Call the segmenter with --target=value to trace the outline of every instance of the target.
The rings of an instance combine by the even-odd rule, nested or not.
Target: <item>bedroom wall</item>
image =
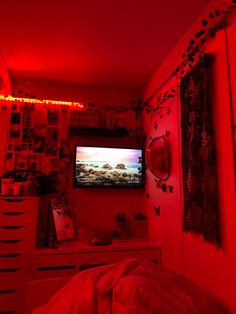
[[[235,58],[236,48],[234,39],[236,35],[236,18],[234,17],[227,29],[219,31],[214,39],[208,41],[204,50],[215,55],[212,78],[211,97],[216,136],[217,164],[219,198],[221,217],[221,223],[223,242],[222,248],[218,249],[214,246],[203,241],[202,237],[189,233],[183,233],[180,228],[182,212],[182,184],[179,190],[175,191],[176,196],[157,192],[152,181],[153,195],[152,202],[163,204],[160,217],[154,217],[151,234],[154,239],[161,237],[163,245],[164,265],[177,270],[175,256],[182,261],[182,272],[189,278],[219,298],[228,306],[232,313],[236,313],[236,304],[234,293],[236,286],[236,252],[235,248],[236,238],[236,228],[235,171],[232,130],[232,118],[230,102],[232,96],[235,113],[236,87],[236,65]],[[149,98],[181,61],[181,56],[193,35],[199,30],[203,18],[207,17],[209,13],[219,5],[219,1],[214,3],[211,1],[204,11],[182,38],[152,78],[145,92],[145,99]],[[168,117],[167,125],[172,121],[173,125],[172,130],[176,127],[176,132],[180,134],[179,114],[180,106],[176,100],[176,114]],[[173,155],[173,163],[178,164],[177,160],[181,160],[181,150],[171,138],[171,145],[176,149]],[[170,183],[176,176],[181,181],[181,168],[177,167],[171,170]],[[150,136],[153,131],[152,122],[145,118],[145,128]],[[173,211],[175,219],[171,233],[169,226]],[[182,243],[178,245],[178,253],[173,250],[174,241]],[[152,182],[151,174],[147,171],[148,180]],[[168,219],[164,218],[165,212],[169,215]],[[168,82],[162,89],[168,89]],[[147,208],[150,200],[145,200]],[[230,51],[227,55],[227,43]],[[177,141],[181,144],[180,136]],[[157,94],[161,93],[161,88]]]
[[[109,189],[105,188],[99,189],[95,188],[91,189],[87,188],[72,188],[72,182],[73,166],[71,165],[69,172],[69,181],[67,187],[67,193],[76,227],[89,228],[99,226],[111,230],[117,229],[115,218],[118,212],[123,211],[130,217],[138,211],[142,211],[142,189]],[[65,100],[84,101],[94,103],[99,106],[105,105],[109,106],[118,105],[127,105],[132,100],[136,99],[136,91],[115,90],[99,88],[87,88],[72,86],[69,84],[60,84],[57,82],[45,82],[44,80],[14,79],[12,85],[13,93],[17,96],[22,96],[26,93],[43,99],[52,99]],[[120,137],[120,138],[88,136],[79,136],[71,139],[70,147],[72,147],[72,155],[74,144],[116,146],[132,146],[129,139]],[[136,122],[134,113],[130,111],[123,114],[118,114],[111,111],[105,114],[111,117],[120,116],[124,120],[126,128],[135,127]],[[70,117],[59,112],[59,134],[60,140],[67,137],[67,129]],[[47,173],[51,170],[50,160],[54,158],[58,160],[58,156],[51,157],[41,156],[45,154],[39,154],[39,169]],[[42,108],[37,115],[37,123],[46,123],[47,109]],[[9,111],[0,111],[0,118],[4,116],[4,121],[8,121],[6,136],[9,136],[9,125],[10,115]],[[4,151],[2,151],[1,158],[1,163],[3,166]],[[17,91],[22,90],[21,95]],[[6,153],[6,144],[4,149]]]
[[[145,198],[144,205],[149,216],[150,226],[150,238],[154,240],[160,241],[163,247],[163,252],[162,256],[164,265],[178,272],[182,272],[182,235],[181,230],[182,220],[181,197],[181,184],[179,175],[180,171],[179,146],[179,121],[178,98],[175,92],[175,97],[165,102],[163,109],[157,112],[152,112],[149,114],[145,114],[144,118],[145,132],[147,136],[146,145],[147,146],[153,138],[163,136],[169,141],[171,158],[170,172],[170,176],[165,182],[167,186],[173,187],[173,192],[169,192],[169,187],[164,193],[161,188],[157,187],[155,178],[148,168],[146,174]],[[155,98],[152,99],[151,104],[155,105],[157,98],[161,98],[166,90],[176,89],[176,78],[172,78],[165,87],[166,89],[161,89]],[[160,215],[156,215],[155,208],[160,207]],[[166,137],[166,131],[168,135]]]

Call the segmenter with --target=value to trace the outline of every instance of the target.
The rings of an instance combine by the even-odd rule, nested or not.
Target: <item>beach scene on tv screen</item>
[[[142,182],[142,151],[139,149],[110,148],[100,147],[85,147],[77,146],[76,151],[75,180],[75,184],[79,186],[139,186]]]

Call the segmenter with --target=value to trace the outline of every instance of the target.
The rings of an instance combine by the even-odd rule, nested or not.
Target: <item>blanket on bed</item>
[[[93,268],[79,273],[65,286],[56,293],[49,301],[46,305],[35,310],[32,314],[120,314],[173,314],[177,313],[186,314],[194,313],[205,314],[216,314],[223,313],[209,295],[204,292],[197,286],[182,276],[150,262],[133,259],[129,259],[115,264]]]

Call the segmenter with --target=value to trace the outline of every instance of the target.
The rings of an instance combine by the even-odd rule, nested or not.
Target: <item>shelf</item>
[[[108,129],[106,128],[85,128],[69,126],[69,134],[72,136],[85,136],[104,137],[124,137],[129,135],[129,131],[125,128]]]

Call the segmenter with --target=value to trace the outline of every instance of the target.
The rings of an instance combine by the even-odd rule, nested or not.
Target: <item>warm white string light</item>
[[[72,106],[72,107],[83,108],[84,106],[84,105],[78,102],[57,101],[55,100],[42,100],[30,98],[25,98],[15,97],[7,95],[8,96],[0,95],[0,100],[8,102],[16,102],[31,103],[38,104],[55,105]]]

